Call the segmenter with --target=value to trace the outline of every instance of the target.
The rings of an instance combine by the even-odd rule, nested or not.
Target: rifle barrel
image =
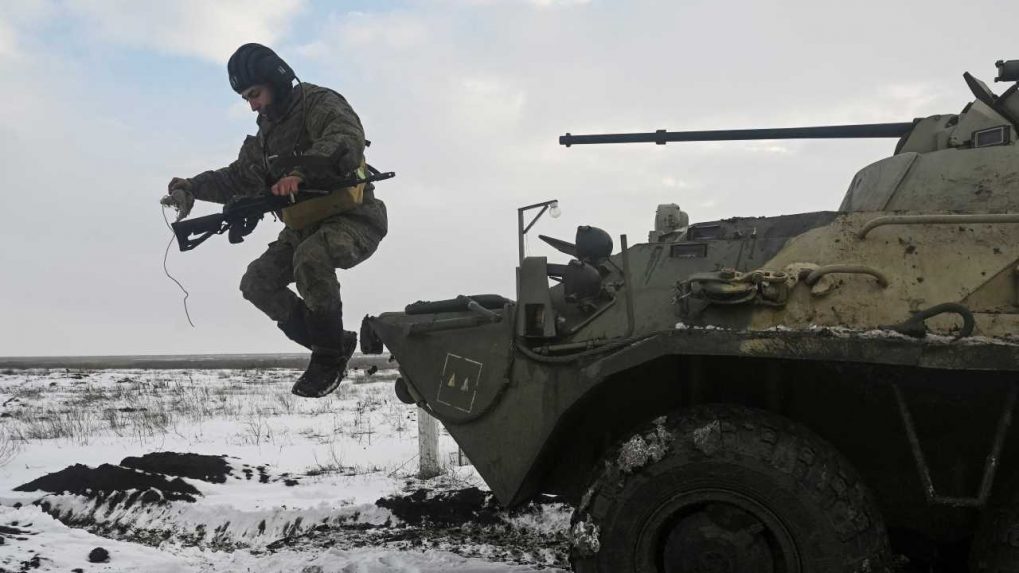
[[[575,144],[636,143],[652,143],[663,145],[669,142],[700,141],[803,139],[848,138],[898,138],[908,133],[913,128],[914,122],[865,124],[782,128],[696,131],[678,131],[672,132],[662,129],[652,132],[611,134],[574,135],[568,133],[559,137],[559,143],[568,147]]]

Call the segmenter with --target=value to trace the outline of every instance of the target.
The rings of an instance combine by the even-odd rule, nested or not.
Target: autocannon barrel
[[[611,134],[573,135],[568,133],[559,137],[559,143],[568,147],[575,144],[634,143],[652,143],[663,145],[669,142],[789,139],[868,138],[900,137],[908,133],[913,127],[913,122],[865,124],[785,128],[697,131],[678,131],[672,132],[662,129],[654,132]]]

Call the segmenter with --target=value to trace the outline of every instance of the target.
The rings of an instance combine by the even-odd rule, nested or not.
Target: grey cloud
[[[370,140],[369,161],[399,175],[377,190],[390,207],[391,231],[374,257],[354,270],[340,273],[348,320],[401,307],[410,301],[486,291],[512,296],[517,206],[555,197],[562,201],[562,218],[541,220],[529,238],[529,251],[562,259],[536,239],[537,232],[569,239],[578,224],[594,224],[634,242],[645,239],[658,202],[678,202],[698,221],[722,217],[835,209],[855,170],[892,152],[893,141],[727,143],[707,145],[560,147],[556,138],[564,132],[706,129],[908,120],[914,116],[957,112],[971,98],[959,76],[968,69],[989,80],[995,59],[1018,56],[1009,26],[1019,15],[1019,3],[976,2],[965,10],[949,2],[824,4],[800,0],[780,3],[601,2],[547,9],[525,2],[410,2],[391,12],[336,13],[309,21],[295,34],[285,14],[274,44],[303,79],[342,91],[362,117]],[[0,200],[5,211],[19,213],[0,230],[0,264],[7,274],[0,289],[5,327],[0,330],[0,354],[295,351],[236,291],[243,268],[276,234],[269,219],[241,246],[213,239],[194,252],[170,254],[170,268],[192,292],[190,304],[198,329],[187,327],[176,287],[162,274],[161,259],[168,236],[155,203],[168,177],[226,164],[252,123],[228,115],[235,95],[220,81],[177,94],[173,103],[135,99],[126,88],[121,100],[93,102],[82,115],[75,98],[88,93],[71,60],[50,74],[4,74],[5,106],[0,108],[0,136],[17,136],[17,149],[0,156],[7,191]],[[236,40],[187,49],[154,31],[152,40],[105,29],[94,40],[150,49],[161,41],[221,69]],[[184,4],[179,14],[155,13],[169,22],[191,22],[210,14]],[[117,3],[75,7],[76,18],[88,20],[116,9]],[[54,54],[31,54],[31,62],[48,69]],[[154,81],[147,77],[121,77],[124,86]],[[235,20],[212,17],[215,31]],[[135,14],[105,26],[132,24]]]

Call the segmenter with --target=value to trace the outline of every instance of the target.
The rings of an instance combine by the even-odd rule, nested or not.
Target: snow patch
[[[715,420],[694,430],[692,434],[694,447],[706,455],[712,455],[721,447],[721,426],[719,420]]]
[[[581,556],[589,556],[597,554],[600,548],[600,532],[599,527],[595,524],[581,520],[573,524],[570,530],[570,543],[575,553]]]
[[[107,539],[81,530],[68,527],[33,506],[26,506],[19,509],[0,505],[0,527],[15,529],[22,533],[16,535],[4,536],[0,558],[0,571],[38,570],[43,571],[69,571],[76,569],[91,571],[141,571],[157,573],[172,573],[192,571],[184,559],[150,547]],[[87,557],[97,546],[109,551],[110,563],[90,564]]]
[[[654,419],[655,429],[643,436],[639,434],[632,436],[621,448],[617,460],[617,465],[622,473],[633,473],[634,470],[662,459],[668,451],[670,443],[674,438],[665,428],[665,416]]]
[[[293,398],[289,388],[300,371],[268,369],[190,370],[110,370],[62,369],[0,370],[0,571],[36,567],[40,571],[148,571],[181,573],[222,571],[295,572],[507,572],[562,571],[568,568],[570,507],[551,497],[509,510],[498,506],[474,468],[451,465],[441,477],[425,481],[416,478],[416,409],[394,399],[391,379],[378,374],[366,382],[356,379],[322,400]],[[443,460],[455,460],[456,445],[446,432],[439,434]],[[89,564],[87,555],[98,546],[109,551],[109,563]],[[399,507],[419,525],[402,519],[386,505]],[[458,508],[456,514],[446,514],[445,502]]]
[[[973,336],[961,338],[933,333],[929,333],[922,338],[912,337],[887,328],[853,328],[842,326],[833,326],[811,325],[801,328],[794,328],[784,325],[777,325],[760,329],[747,329],[746,332],[785,333],[793,333],[798,332],[809,333],[838,338],[857,338],[871,340],[892,340],[909,341],[919,344],[977,346],[985,345],[1019,347],[1019,337],[1012,335],[999,337]],[[722,331],[729,329],[713,325],[698,326],[688,325],[682,322],[676,322],[674,330]]]

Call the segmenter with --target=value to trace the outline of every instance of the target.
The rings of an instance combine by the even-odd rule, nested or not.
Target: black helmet
[[[268,47],[255,43],[241,45],[230,58],[227,65],[229,78],[232,87],[238,94],[254,85],[261,84],[269,84],[279,91],[288,91],[296,76],[290,66]]]

